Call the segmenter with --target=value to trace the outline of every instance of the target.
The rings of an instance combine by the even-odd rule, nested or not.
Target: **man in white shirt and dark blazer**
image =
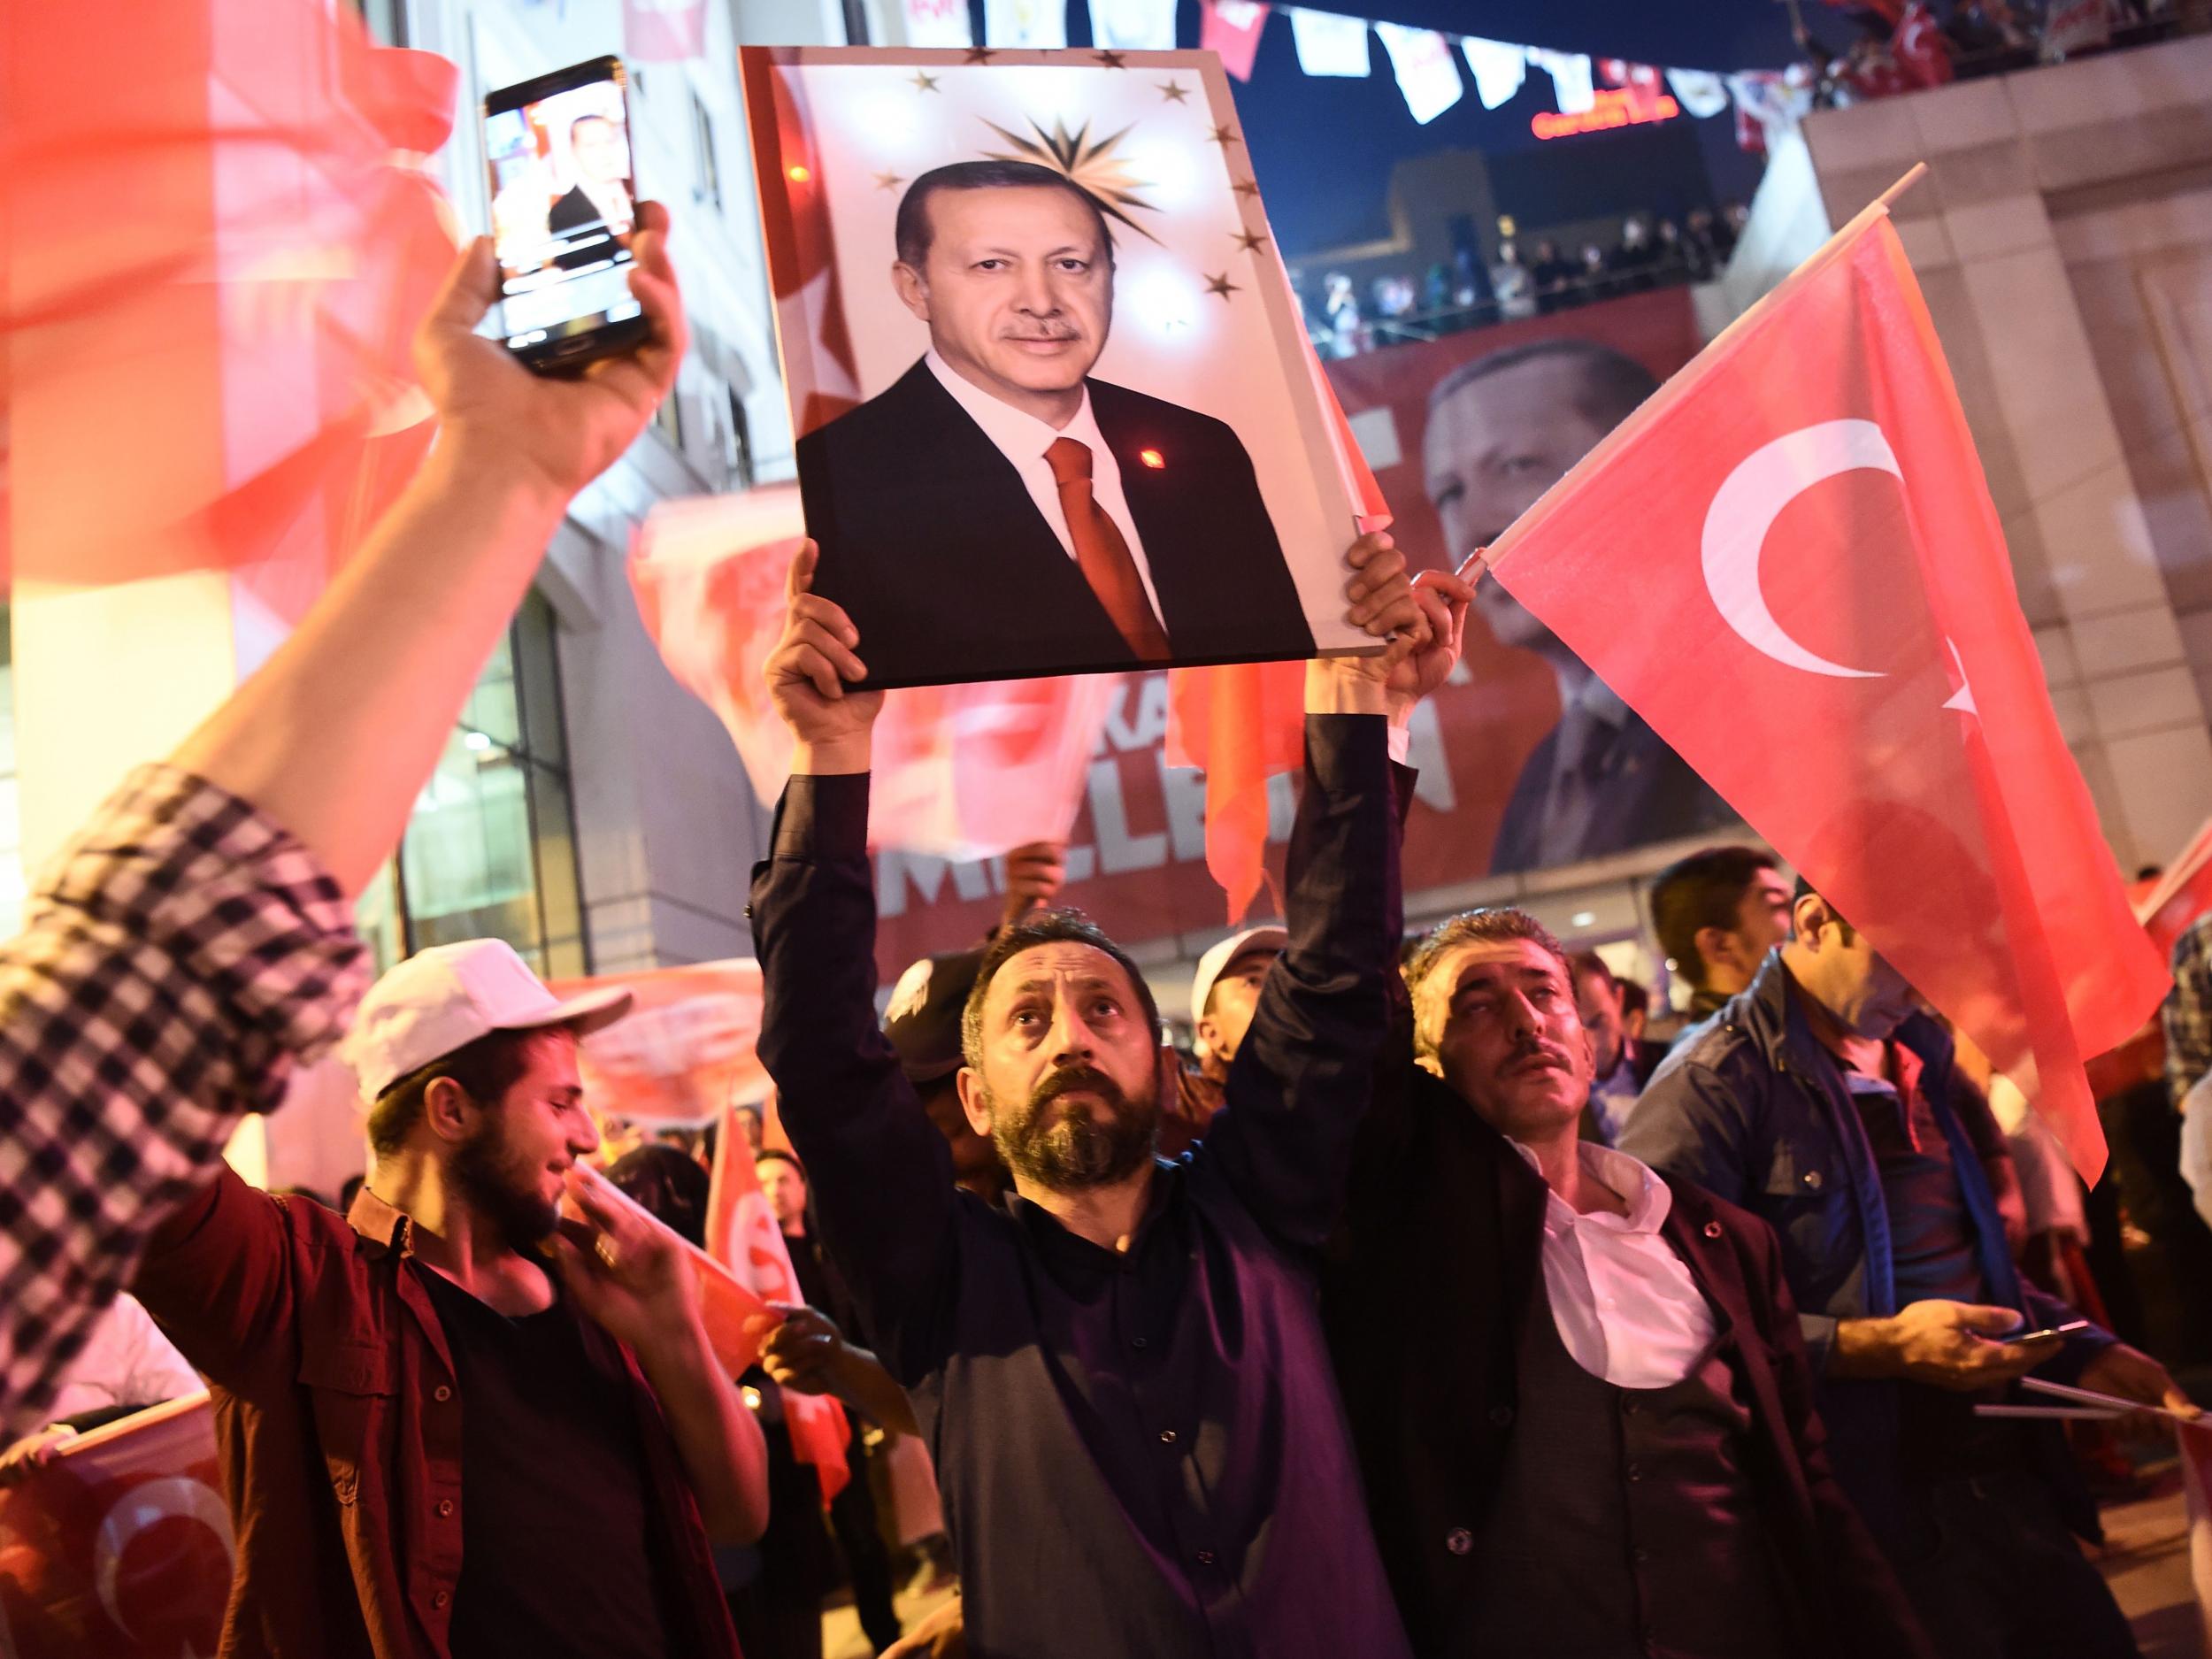
[[[900,204],[893,280],[901,301],[929,326],[931,349],[890,388],[800,440],[798,464],[808,530],[821,549],[814,591],[842,606],[858,632],[872,687],[1004,678],[1076,670],[1311,656],[1313,639],[1248,453],[1228,425],[1186,408],[1090,377],[1111,327],[1113,242],[1097,202],[1059,173],[1023,162],[980,161],[941,167],[915,180]]]
[[[1486,910],[1455,917],[1428,934],[1405,964],[1414,1051],[1398,1087],[1380,1094],[1356,1144],[1348,1205],[1324,1280],[1324,1322],[1362,1463],[1373,1529],[1417,1655],[1512,1654],[1529,1659],[1660,1653],[1675,1659],[1931,1655],[1888,1566],[1831,1473],[1812,1401],[1814,1382],[1770,1232],[1756,1218],[1578,1134],[1594,1064],[1566,956],[1540,924],[1517,910]]]

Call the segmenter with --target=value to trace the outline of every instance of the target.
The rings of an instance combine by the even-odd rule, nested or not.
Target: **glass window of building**
[[[363,897],[357,915],[381,966],[429,946],[481,937],[503,938],[545,978],[577,975],[589,971],[557,669],[555,618],[543,598],[534,591],[488,663],[415,807],[398,859]]]

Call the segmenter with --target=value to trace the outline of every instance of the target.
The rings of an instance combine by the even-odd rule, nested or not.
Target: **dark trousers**
[[[891,1563],[879,1525],[868,1456],[856,1423],[847,1449],[850,1479],[828,1507],[831,1526],[844,1556],[861,1625],[872,1646],[879,1652],[896,1643],[902,1631],[894,1604]]]
[[[2021,1470],[1944,1479],[1913,1495],[1910,1536],[1898,1554],[1899,1578],[1938,1651],[1949,1659],[2139,1659],[2130,1627],[2101,1576],[2083,1555],[2045,1482]]]

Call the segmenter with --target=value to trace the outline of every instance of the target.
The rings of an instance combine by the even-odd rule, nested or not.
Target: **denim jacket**
[[[1632,1110],[1621,1148],[1672,1180],[1692,1181],[1763,1217],[1778,1235],[1808,1351],[1822,1376],[1820,1407],[1836,1445],[1835,1464],[1879,1535],[1897,1501],[1898,1382],[1829,1378],[1824,1373],[1839,1320],[1890,1316],[1897,1310],[1889,1217],[1875,1154],[1834,1062],[1805,1022],[1778,949],[1770,954],[1750,987],[1678,1041]],[[1920,1087],[1946,1138],[1991,1302],[2017,1310],[2034,1329],[2078,1317],[2070,1308],[2022,1281],[2011,1260],[1996,1202],[1962,1115],[1959,1093],[1972,1087],[1955,1069],[1954,1041],[1933,1020],[1917,1014],[1900,1026],[1895,1037],[1924,1063]],[[2094,1516],[2055,1434],[2037,1437],[2056,1448],[2052,1471],[2076,1530],[2094,1532]],[[2070,1382],[2113,1337],[2093,1327],[2071,1338],[2040,1374]]]

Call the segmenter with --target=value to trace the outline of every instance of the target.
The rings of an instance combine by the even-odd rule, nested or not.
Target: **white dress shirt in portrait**
[[[1718,1329],[1713,1314],[1686,1266],[1659,1232],[1671,1207],[1671,1194],[1657,1174],[1632,1156],[1593,1142],[1577,1142],[1583,1179],[1594,1179],[1627,1201],[1629,1214],[1578,1213],[1548,1187],[1540,1260],[1557,1333],[1571,1357],[1586,1371],[1622,1388],[1658,1388],[1681,1382],[1709,1351]],[[1516,1149],[1535,1168],[1535,1154],[1515,1141]]]
[[[1098,428],[1086,387],[1079,409],[1066,426],[1058,430],[970,383],[932,350],[924,358],[933,375],[1016,469],[1039,511],[1072,561],[1076,557],[1074,544],[1059,497],[1058,487],[1046,453],[1055,441],[1065,437],[1085,444],[1092,453],[1093,498],[1119,530],[1131,553],[1154,615],[1166,626],[1144,549],[1127,506],[1118,462]]]

